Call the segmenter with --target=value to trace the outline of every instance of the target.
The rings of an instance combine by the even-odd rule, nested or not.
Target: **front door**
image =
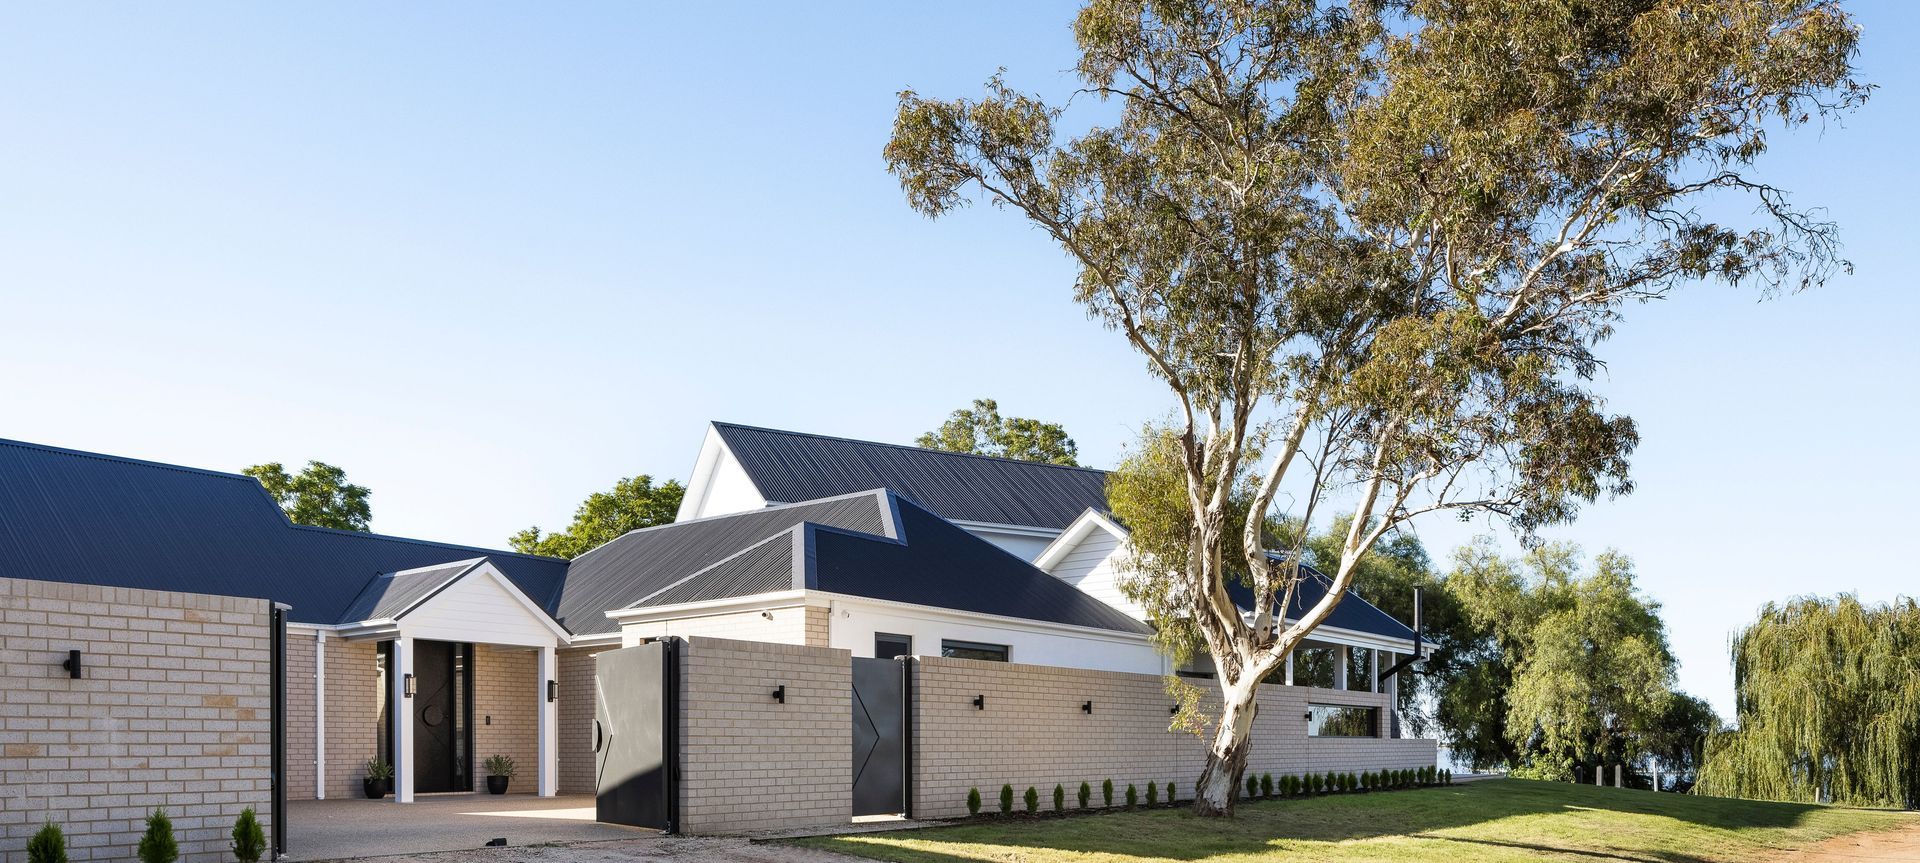
[[[413,698],[415,791],[421,793],[471,791],[473,787],[470,767],[470,742],[471,644],[419,640],[414,643],[414,666],[416,694]]]
[[[903,813],[906,809],[905,784],[907,733],[905,707],[905,671],[903,663],[894,659],[853,658],[852,666],[852,814],[856,816]]]
[[[595,654],[595,714],[591,743],[596,756],[596,821],[673,831],[676,808],[676,724],[678,713],[673,643],[660,641]]]

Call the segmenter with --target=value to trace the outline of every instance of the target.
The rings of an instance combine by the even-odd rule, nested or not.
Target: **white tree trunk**
[[[1257,710],[1257,695],[1258,679],[1249,675],[1247,679],[1232,684],[1222,683],[1223,704],[1218,725],[1208,752],[1208,759],[1196,787],[1194,810],[1196,814],[1211,816],[1230,816],[1245,773],[1250,746],[1250,732]]]

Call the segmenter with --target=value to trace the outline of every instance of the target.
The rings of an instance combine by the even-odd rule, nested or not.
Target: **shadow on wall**
[[[1185,808],[1156,810],[1124,818],[1088,817],[1007,824],[968,825],[902,834],[901,839],[948,843],[976,843],[1006,848],[1180,860],[1200,860],[1223,857],[1314,859],[1316,845],[1393,836],[1462,843],[1463,860],[1507,849],[1518,852],[1633,863],[1708,863],[1715,859],[1673,850],[1603,850],[1555,845],[1554,833],[1524,822],[1477,837],[1435,835],[1443,831],[1526,816],[1556,814],[1573,816],[1570,827],[1589,836],[1619,829],[1618,821],[1601,817],[1615,812],[1684,821],[1713,829],[1795,828],[1821,806],[1719,799],[1553,783],[1501,780],[1481,783],[1376,794],[1242,804],[1234,818],[1195,829]],[[964,863],[978,858],[942,853],[934,846],[863,850],[858,836],[822,846],[853,854],[930,863]],[[1595,823],[1583,826],[1581,812],[1595,813]]]

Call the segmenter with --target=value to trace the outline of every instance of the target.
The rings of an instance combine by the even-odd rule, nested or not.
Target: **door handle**
[[[593,739],[592,751],[597,753],[602,750],[605,736],[603,727],[599,719],[594,719],[593,730],[594,734]]]

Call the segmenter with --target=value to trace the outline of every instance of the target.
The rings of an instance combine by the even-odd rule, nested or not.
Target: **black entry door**
[[[416,792],[425,793],[472,790],[467,758],[470,684],[470,646],[462,644],[421,640],[414,643],[414,669],[416,693],[411,700],[414,725],[414,782]]]
[[[906,726],[905,703],[905,670],[902,662],[892,659],[853,658],[852,663],[852,737],[853,815],[899,814],[905,811]]]
[[[596,821],[674,831],[675,805],[676,736],[677,707],[674,642],[664,641],[600,653],[594,657],[596,700],[592,743],[596,758]]]

